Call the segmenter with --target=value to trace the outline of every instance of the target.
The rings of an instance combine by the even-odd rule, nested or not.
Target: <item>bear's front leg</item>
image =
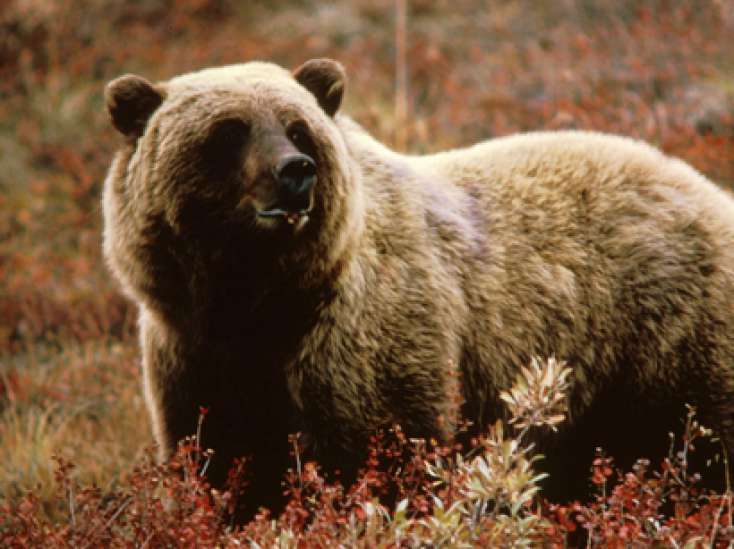
[[[244,479],[246,486],[238,501],[237,520],[247,520],[262,506],[278,514],[284,503],[282,482],[288,467],[292,466],[288,435],[292,428],[292,410],[287,404],[284,381],[255,373],[238,361],[227,361],[214,343],[207,344],[204,349],[196,349],[176,336],[174,332],[149,320],[142,322],[143,368],[144,392],[161,461],[169,460],[179,441],[196,433],[201,408],[207,409],[201,429],[201,448],[214,450],[206,471],[206,481],[219,490],[227,488],[228,474],[236,458],[245,458]]]

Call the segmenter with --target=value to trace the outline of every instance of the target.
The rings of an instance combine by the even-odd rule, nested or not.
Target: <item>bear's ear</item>
[[[339,108],[342,100],[346,79],[345,70],[341,64],[331,59],[323,58],[309,60],[296,69],[293,74],[295,79],[315,96],[318,103],[329,116],[333,116]]]
[[[105,93],[106,105],[114,127],[125,136],[132,137],[140,137],[144,131],[146,123],[154,111],[159,107],[163,100],[163,93],[144,78],[136,75],[129,74],[114,79],[106,86]]]

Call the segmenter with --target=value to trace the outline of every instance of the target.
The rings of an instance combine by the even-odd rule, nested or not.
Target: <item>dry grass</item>
[[[0,474],[3,495],[15,499],[32,488],[41,499],[50,499],[54,489],[55,455],[76,463],[79,481],[104,487],[113,484],[129,467],[144,448],[153,444],[137,378],[137,358],[134,346],[100,341],[69,345],[62,350],[37,348],[32,352],[16,355],[2,376],[7,395],[2,414],[0,456]]]

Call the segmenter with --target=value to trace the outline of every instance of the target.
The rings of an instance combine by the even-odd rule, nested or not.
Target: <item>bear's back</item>
[[[626,375],[644,384],[653,384],[670,375],[682,359],[681,345],[707,345],[704,325],[734,324],[734,302],[726,295],[734,295],[734,203],[732,197],[684,162],[667,156],[649,145],[630,138],[579,131],[530,133],[495,139],[466,148],[422,157],[405,157],[428,184],[462,189],[474,204],[472,222],[487,239],[485,256],[469,258],[471,287],[467,289],[476,320],[474,333],[479,363],[493,363],[486,386],[506,385],[511,378],[514,365],[526,362],[532,354],[564,356],[575,363],[578,378],[598,376],[585,382],[582,400],[591,402],[596,386],[626,363],[634,364]],[[711,308],[707,295],[715,294],[717,307]]]

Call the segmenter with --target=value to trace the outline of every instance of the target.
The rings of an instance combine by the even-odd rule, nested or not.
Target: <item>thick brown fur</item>
[[[292,74],[272,64],[251,63],[192,73],[155,86],[130,75],[109,84],[108,103],[115,125],[129,140],[114,159],[104,187],[105,254],[112,271],[139,308],[145,394],[162,457],[168,455],[178,439],[193,432],[200,404],[209,408],[203,442],[217,451],[210,475],[220,484],[233,456],[251,455],[253,476],[250,504],[278,505],[278,482],[288,463],[288,432],[308,431],[318,456],[331,468],[356,463],[371,431],[397,421],[409,435],[450,439],[453,427],[448,420],[452,364],[461,370],[465,414],[480,430],[503,413],[498,395],[533,356],[558,356],[575,370],[568,425],[562,433],[541,440],[552,476],[548,488],[551,497],[578,496],[596,444],[623,460],[641,456],[659,458],[667,448],[667,430],[679,430],[685,402],[697,406],[701,416],[731,447],[734,346],[734,201],[688,165],[632,139],[584,132],[536,133],[493,140],[465,149],[421,157],[398,155],[377,142],[337,111],[344,86],[343,70],[334,61],[318,60]],[[273,182],[262,169],[279,150],[294,146],[288,129],[295,120],[307,129],[318,170],[313,211],[304,226],[256,216]],[[231,138],[211,138],[218,123],[240,119],[248,128]]]

